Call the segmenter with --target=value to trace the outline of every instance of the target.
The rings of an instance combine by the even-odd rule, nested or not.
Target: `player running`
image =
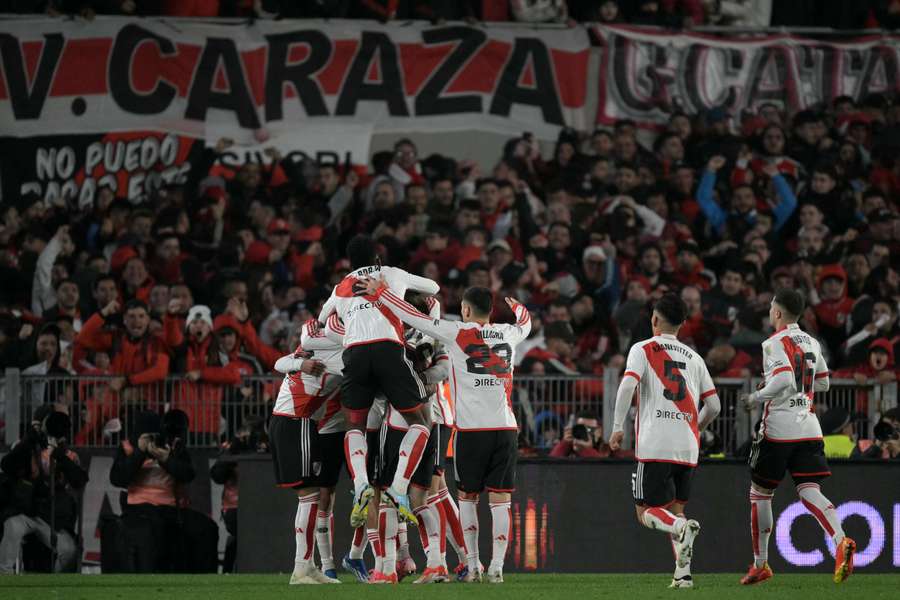
[[[294,490],[298,498],[294,527],[296,547],[295,564],[289,584],[311,584],[340,583],[337,579],[328,577],[316,568],[313,560],[314,542],[320,495],[320,480],[322,465],[322,448],[317,428],[320,411],[339,392],[339,381],[326,372],[326,364],[322,361],[302,357],[304,351],[302,343],[295,353],[281,357],[275,363],[275,370],[285,375],[278,392],[269,426],[270,436],[277,486]]]
[[[456,434],[454,452],[457,488],[459,492],[461,523],[464,531],[469,572],[464,581],[476,582],[482,579],[478,545],[477,502],[482,491],[488,490],[492,521],[492,558],[487,574],[487,582],[503,583],[502,571],[511,529],[511,494],[514,490],[517,455],[517,424],[512,408],[514,349],[530,332],[531,320],[527,309],[512,298],[505,299],[518,320],[515,325],[490,323],[489,317],[493,308],[493,293],[487,288],[473,287],[466,290],[461,303],[462,322],[430,318],[407,303],[391,287],[389,281],[368,278],[360,290],[368,300],[379,303],[412,327],[444,343],[450,358],[452,394],[456,401]]]
[[[337,313],[343,324],[344,364],[341,399],[348,425],[345,441],[346,459],[354,482],[354,501],[350,518],[351,527],[359,527],[365,523],[370,499],[375,495],[366,471],[368,449],[365,434],[367,415],[377,393],[383,393],[392,407],[403,414],[410,426],[403,439],[395,476],[384,494],[403,519],[415,523],[416,519],[410,507],[407,493],[410,479],[419,463],[430,433],[430,410],[428,404],[423,402],[427,394],[424,386],[405,354],[403,324],[393,313],[380,304],[354,295],[354,286],[361,278],[376,275],[386,281],[401,298],[408,289],[430,295],[439,292],[439,286],[433,281],[407,273],[401,269],[381,266],[374,241],[366,235],[357,235],[348,243],[347,252],[353,270],[336,286],[320,312],[318,321],[325,324],[332,313]]]
[[[639,389],[638,415],[635,422],[637,470],[632,476],[632,486],[638,522],[648,528],[669,533],[677,565],[669,588],[688,588],[693,586],[690,568],[694,542],[701,528],[698,521],[684,517],[684,509],[690,495],[691,482],[699,457],[699,434],[720,412],[720,404],[716,390],[702,357],[689,347],[677,340],[677,333],[685,319],[686,307],[678,295],[665,294],[655,305],[651,319],[653,337],[632,346],[629,352],[624,375],[617,392],[613,432],[608,443],[614,451],[620,447],[624,436],[623,427],[635,390]]]
[[[750,497],[751,513],[751,532],[754,562],[740,582],[745,585],[760,583],[772,577],[773,573],[767,562],[768,541],[773,528],[772,498],[786,471],[790,473],[801,500],[836,546],[836,559],[833,580],[840,584],[852,574],[856,543],[844,534],[834,506],[820,491],[819,482],[831,474],[825,456],[821,428],[813,408],[814,392],[824,392],[830,388],[829,372],[818,342],[799,328],[797,322],[806,305],[802,294],[792,289],[777,290],[768,315],[777,332],[762,344],[765,383],[762,388],[742,398],[748,409],[761,402],[764,408],[760,429],[755,435],[750,457],[751,477]]]

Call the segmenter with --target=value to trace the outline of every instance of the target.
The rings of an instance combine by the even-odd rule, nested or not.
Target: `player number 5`
[[[687,365],[683,362],[668,360],[664,362],[665,378],[678,385],[677,391],[673,391],[667,387],[664,392],[664,397],[668,400],[676,402],[682,401],[686,396],[686,383],[680,371],[685,369]]]

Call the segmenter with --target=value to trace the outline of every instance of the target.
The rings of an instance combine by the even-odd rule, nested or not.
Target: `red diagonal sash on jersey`
[[[335,293],[338,297],[349,298],[354,296],[354,286],[359,280],[358,278],[351,276],[346,276],[338,285],[335,289]]]
[[[465,354],[480,362],[480,368],[484,370],[486,375],[491,375],[504,380],[507,405],[512,411],[512,375],[509,363],[501,357],[477,335],[477,330],[473,328],[459,330],[456,341],[459,347]]]
[[[665,362],[674,360],[664,348],[654,341],[653,343],[645,344],[643,348],[647,357],[648,363],[666,390],[669,390],[673,397],[677,397],[679,386],[679,382],[666,376]],[[672,401],[677,410],[690,415],[690,428],[699,446],[699,438],[697,404],[691,394],[689,389],[685,383],[685,397],[680,401]],[[673,367],[672,374],[684,377],[680,369]]]
[[[804,387],[808,385],[809,390],[806,390],[806,395],[810,401],[810,412],[814,412],[812,401],[813,401],[814,393],[812,383],[813,378],[809,376],[809,381],[807,381],[805,365],[805,351],[788,335],[784,335],[781,339],[782,344],[795,378],[800,374]]]

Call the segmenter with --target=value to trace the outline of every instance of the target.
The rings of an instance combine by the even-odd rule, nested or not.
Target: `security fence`
[[[9,368],[0,380],[0,424],[5,423],[5,433],[0,438],[8,446],[17,440],[42,405],[53,404],[67,411],[72,420],[69,442],[82,447],[115,447],[132,416],[148,409],[162,414],[171,409],[180,409],[188,415],[190,426],[188,443],[195,447],[213,447],[234,434],[243,423],[251,419],[266,418],[270,413],[281,382],[280,377],[258,376],[245,378],[239,386],[222,385],[190,380],[184,377],[170,377],[154,383],[131,385],[116,377],[27,375]],[[520,444],[540,451],[550,449],[579,413],[590,413],[606,424],[605,435],[610,433],[619,374],[607,372],[604,376],[516,376],[511,401],[520,426]],[[716,384],[723,410],[710,427],[713,436],[703,441],[706,453],[734,455],[747,442],[760,418],[759,408],[748,412],[740,401],[741,396],[756,388],[759,379],[717,379]],[[818,414],[837,405],[848,411],[860,438],[870,437],[872,427],[883,411],[897,405],[897,384],[858,383],[853,380],[833,380],[829,391],[815,395]],[[634,446],[630,436],[635,412],[633,407],[626,430],[626,447]]]

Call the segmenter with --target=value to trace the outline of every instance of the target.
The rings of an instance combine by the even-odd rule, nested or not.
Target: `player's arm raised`
[[[517,344],[527,338],[531,330],[532,324],[530,314],[526,307],[520,303],[513,297],[506,297],[505,301],[516,316],[516,323],[514,327],[514,331],[512,343]]]
[[[635,391],[646,369],[646,356],[639,346],[635,345],[629,350],[625,371],[617,391],[613,427],[609,442],[610,447],[613,451],[620,449],[624,434],[624,423],[631,406]]]

